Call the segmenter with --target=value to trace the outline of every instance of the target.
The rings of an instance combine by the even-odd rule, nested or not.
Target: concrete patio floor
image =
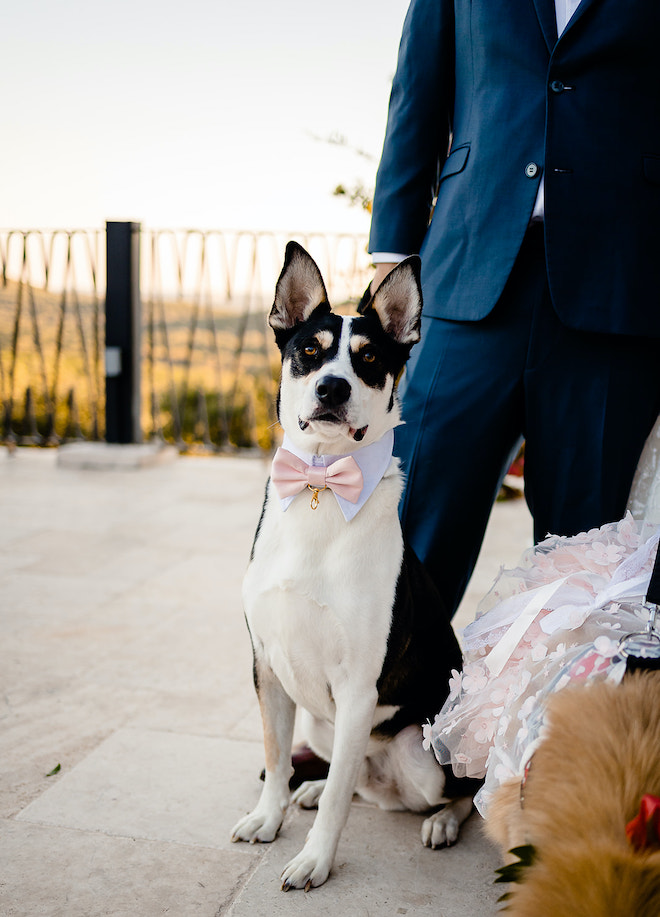
[[[482,834],[479,816],[471,817],[456,848],[433,852],[420,846],[420,815],[386,812],[355,802],[341,841],[335,867],[327,885],[308,893],[279,891],[279,873],[301,846],[315,813],[291,809],[275,844],[256,846],[229,843],[231,826],[257,802],[263,760],[259,714],[251,678],[251,653],[240,602],[240,585],[259,513],[267,467],[262,460],[250,458],[182,458],[149,468],[114,470],[62,466],[55,450],[0,450],[0,913],[6,917],[109,917],[293,915],[411,915],[441,917],[485,917],[496,913],[499,890],[492,884],[499,857]],[[464,627],[502,564],[513,565],[531,541],[531,523],[523,500],[496,505],[476,573],[456,621]]]

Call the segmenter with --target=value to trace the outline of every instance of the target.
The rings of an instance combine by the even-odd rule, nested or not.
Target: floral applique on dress
[[[646,594],[660,535],[659,526],[637,521],[628,513],[623,520],[571,537],[551,536],[524,554],[519,567],[502,571],[490,592],[482,600],[475,620],[463,632],[464,664],[462,672],[452,672],[449,697],[433,723],[424,726],[425,748],[432,747],[441,764],[451,764],[456,775],[486,779],[474,801],[483,816],[494,792],[503,781],[520,776],[543,735],[544,713],[548,696],[575,681],[606,680],[619,683],[625,671],[625,660],[617,654],[620,637],[644,628],[648,614],[639,606]]]

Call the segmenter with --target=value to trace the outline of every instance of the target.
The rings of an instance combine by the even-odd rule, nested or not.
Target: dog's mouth
[[[311,422],[326,422],[336,424],[344,424],[345,420],[338,416],[329,412],[326,412],[314,415],[309,420],[305,420],[299,417],[298,422],[299,428],[304,432],[309,426]],[[361,442],[364,438],[368,429],[368,424],[363,427],[359,428],[348,427],[349,436],[356,442]]]
[[[363,427],[358,429],[349,428],[349,432],[353,439],[357,442],[361,442],[364,438],[368,429],[368,424]]]
[[[329,412],[322,412],[312,416],[311,420],[324,422],[328,422],[337,424],[343,422],[342,418],[336,414]]]

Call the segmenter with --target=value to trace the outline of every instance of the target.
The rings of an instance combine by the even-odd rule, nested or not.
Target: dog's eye
[[[312,344],[307,344],[304,348],[304,352],[306,356],[315,356],[318,352],[318,345]]]
[[[374,363],[376,359],[376,356],[373,351],[366,349],[362,351],[362,358],[365,363]]]

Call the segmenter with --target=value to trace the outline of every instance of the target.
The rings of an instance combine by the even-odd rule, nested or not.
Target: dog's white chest
[[[361,512],[349,523],[344,520],[331,492],[323,492],[317,510],[310,509],[310,493],[300,494],[284,514],[271,492],[255,546],[254,557],[244,580],[244,604],[252,636],[285,689],[295,701],[323,719],[334,719],[334,693],[351,680],[372,685],[378,680],[387,646],[393,603],[403,550],[396,509],[400,487],[397,475],[383,480]]]

